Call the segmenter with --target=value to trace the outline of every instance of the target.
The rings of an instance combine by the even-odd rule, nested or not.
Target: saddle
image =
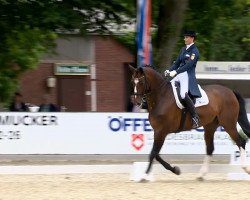
[[[185,108],[184,102],[181,97],[180,92],[180,83],[176,81],[174,82],[171,81],[171,85],[173,90],[174,95],[177,106],[181,109]],[[206,93],[200,86],[199,84],[198,86],[202,96],[199,98],[195,98],[191,99],[194,101],[194,106],[196,107],[200,107],[208,104],[209,102],[209,101],[208,97]]]
[[[181,119],[179,128],[174,132],[176,133],[182,131],[184,126],[184,123],[186,119],[187,109],[185,105],[185,101],[181,98],[180,91],[180,83],[176,81],[175,82],[171,81],[171,85],[173,90],[174,95],[177,106],[181,109]],[[193,100],[194,104],[195,107],[199,107],[205,105],[207,105],[209,102],[208,96],[207,95],[203,89],[202,89],[199,84],[198,86],[202,96],[199,98],[190,98]]]

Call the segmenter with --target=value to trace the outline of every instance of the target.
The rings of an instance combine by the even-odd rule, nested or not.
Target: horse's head
[[[132,80],[133,90],[132,99],[133,103],[139,106],[142,106],[143,102],[147,101],[146,100],[147,95],[150,91],[150,87],[145,74],[143,68],[140,68],[142,67],[136,69],[131,66],[130,67],[131,69],[133,74],[132,75]]]

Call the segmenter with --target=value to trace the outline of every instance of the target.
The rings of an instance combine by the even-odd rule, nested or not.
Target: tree
[[[231,10],[226,10],[225,15],[221,16],[216,20],[211,39],[211,43],[207,58],[208,60],[229,61],[250,61],[250,54],[249,56],[250,48],[250,1],[244,0],[239,0],[237,1],[232,1]]]
[[[154,47],[155,64],[163,71],[170,63],[172,58],[172,53],[174,50],[179,37],[181,31],[186,9],[187,9],[188,4],[188,0],[182,0],[178,1],[172,0],[161,0],[163,1],[158,1],[158,8],[159,10],[158,15],[156,20],[157,26],[157,30]]]
[[[223,61],[249,61],[250,41],[250,23],[250,4],[249,0],[223,0],[219,1],[211,0],[202,1],[198,0],[185,0],[181,1],[167,0],[156,0],[152,2],[152,15],[154,31],[152,32],[153,42],[153,55],[154,65],[162,71],[166,69],[177,55],[180,49],[184,44],[182,34],[183,30],[195,30],[198,34],[196,43],[201,53],[200,56],[200,60],[212,61],[216,60]],[[127,41],[128,45],[132,43]],[[127,40],[130,38],[126,36]]]
[[[77,31],[83,35],[90,32],[111,34],[113,30],[117,30],[125,24],[136,18],[136,0],[46,0],[0,0],[0,38],[1,42],[0,49],[0,101],[4,102],[8,101],[18,86],[18,77],[26,70],[36,67],[42,54],[47,51],[53,46],[58,32],[68,31],[73,32]],[[153,52],[154,64],[162,71],[170,64],[183,44],[183,37],[179,37],[184,29],[195,29],[198,33],[198,37],[197,44],[201,52],[201,56],[200,60],[249,60],[250,40],[250,27],[249,23],[250,19],[250,4],[249,0],[223,0],[219,1],[211,0],[202,1],[198,0],[154,0],[152,3],[152,11],[153,25],[156,31],[152,33],[153,39]],[[130,47],[135,47],[135,33],[131,33],[120,39]]]
[[[154,31],[151,31],[153,47],[153,62],[156,67],[162,71],[170,64],[172,59],[172,55],[175,50],[176,45],[181,31],[186,10],[188,6],[188,0],[178,0],[180,1],[172,0],[153,0],[152,3],[152,27],[154,27]],[[135,33],[118,36],[119,40],[120,41],[127,46],[129,46],[133,51],[136,55],[136,50],[135,39],[136,33]]]
[[[183,29],[190,27],[198,32],[197,43],[200,50],[201,56],[200,60],[213,61],[249,61],[250,39],[250,4],[249,0],[225,0],[219,1],[209,0],[203,1],[197,0],[189,1],[189,8],[187,11],[184,23]],[[181,39],[178,44],[178,47],[183,46],[183,42]]]
[[[26,70],[36,67],[42,54],[50,49],[54,44],[58,32],[71,31],[77,31],[82,34],[86,34],[87,32],[110,33],[115,26],[116,29],[125,23],[129,22],[129,18],[124,17],[135,15],[135,11],[130,7],[134,4],[133,0],[94,0],[73,0],[69,1],[51,0],[0,0],[0,38],[1,42],[0,49],[0,102],[8,102],[10,98],[17,88],[18,84],[18,77]]]

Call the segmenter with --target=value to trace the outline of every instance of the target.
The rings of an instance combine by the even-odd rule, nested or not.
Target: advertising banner
[[[148,154],[151,150],[153,142],[153,131],[148,119],[148,113],[55,113],[28,113],[6,112],[0,114],[0,154]],[[166,139],[161,151],[162,154],[205,154],[204,132],[202,128],[194,130],[169,134]],[[233,144],[227,133],[220,126],[215,133],[215,154],[231,154]]]

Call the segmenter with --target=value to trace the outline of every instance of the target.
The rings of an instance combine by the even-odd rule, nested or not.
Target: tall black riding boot
[[[195,107],[193,102],[187,93],[186,93],[184,101],[185,101],[187,109],[188,109],[191,115],[192,119],[192,128],[197,128],[199,127],[199,123],[200,121],[199,117],[196,112]]]

